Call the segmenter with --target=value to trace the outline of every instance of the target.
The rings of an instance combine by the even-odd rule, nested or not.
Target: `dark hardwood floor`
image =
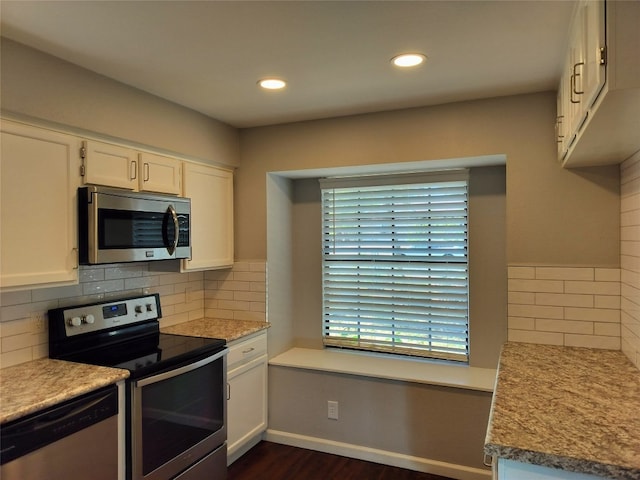
[[[445,477],[418,472],[319,452],[263,441],[231,465],[228,471],[228,480],[452,480]]]

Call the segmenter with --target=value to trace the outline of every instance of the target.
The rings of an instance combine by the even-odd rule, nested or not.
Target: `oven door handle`
[[[142,387],[156,383],[194,370],[217,360],[225,356],[229,351],[228,347],[213,355],[198,361],[173,370],[142,379],[136,382],[136,387]]]

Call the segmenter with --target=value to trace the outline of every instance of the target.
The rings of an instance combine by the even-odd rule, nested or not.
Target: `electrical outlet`
[[[31,324],[31,332],[35,334],[44,333],[45,331],[45,316],[44,312],[31,312],[30,316]]]
[[[328,417],[329,419],[338,420],[339,416],[339,405],[337,401],[328,401]]]

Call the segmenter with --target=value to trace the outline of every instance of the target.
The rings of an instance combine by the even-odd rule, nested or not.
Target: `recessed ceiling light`
[[[266,78],[259,81],[258,83],[262,88],[270,90],[278,90],[283,88],[286,86],[286,82],[283,80],[275,78]]]
[[[391,59],[391,61],[395,66],[400,67],[411,67],[416,66],[422,64],[426,60],[426,56],[422,54],[416,53],[410,53],[406,54],[401,54],[396,56]]]

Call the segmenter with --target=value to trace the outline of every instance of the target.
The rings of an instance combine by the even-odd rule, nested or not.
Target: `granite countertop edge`
[[[116,383],[129,377],[129,371],[122,369],[90,365],[47,358],[43,358],[0,369],[0,424],[13,421],[28,415],[82,395]]]
[[[129,378],[129,370],[77,363],[47,358],[39,359],[0,369],[0,424],[10,422],[84,394]],[[222,338],[229,342],[239,340],[270,327],[270,323],[250,320],[231,320],[204,318],[162,328],[161,332],[199,337]]]
[[[503,346],[491,408],[484,449],[486,455],[573,472],[595,475],[613,479],[640,480],[640,421],[628,413],[640,410],[640,371],[619,351],[542,345],[508,342]],[[595,454],[593,444],[580,428],[589,421],[597,418],[602,407],[604,394],[610,392],[621,406],[614,408],[612,426],[624,435],[632,433],[625,446],[616,445],[615,454],[610,443],[602,442]],[[575,446],[564,452],[562,445],[566,439],[559,432],[569,421],[576,430],[568,433],[576,436]],[[601,429],[592,435],[611,435],[610,425],[605,423],[593,427]],[[556,408],[547,408],[555,402],[560,408],[557,423],[551,422]],[[590,383],[601,383],[601,390],[592,392]],[[611,368],[616,372],[611,380]],[[569,410],[561,410],[568,405]]]
[[[165,333],[190,336],[199,337],[224,339],[228,343],[235,341],[270,328],[270,323],[261,321],[224,319],[207,317],[196,319],[170,326],[165,327],[161,326],[161,332]]]

